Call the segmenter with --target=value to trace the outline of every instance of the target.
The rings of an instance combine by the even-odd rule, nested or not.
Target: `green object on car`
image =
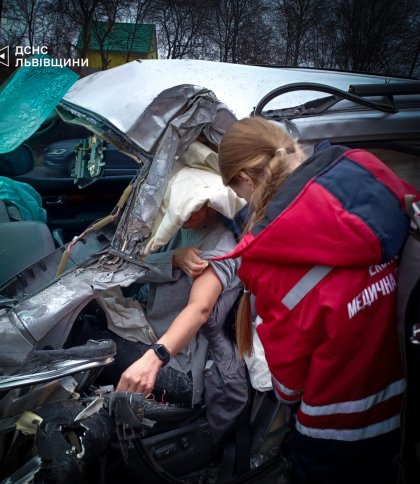
[[[38,130],[49,117],[62,98],[80,76],[69,68],[52,65],[53,59],[46,55],[41,54],[30,57],[24,65],[17,70],[13,74],[0,88],[0,153],[6,153],[15,149]]]

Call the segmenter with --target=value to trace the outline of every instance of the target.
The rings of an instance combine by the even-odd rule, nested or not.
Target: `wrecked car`
[[[270,388],[251,383],[246,405],[237,413],[224,437],[214,440],[208,403],[190,408],[151,400],[140,394],[122,394],[94,384],[99,371],[114,360],[115,348],[112,341],[89,341],[84,346],[66,347],[75,325],[99,316],[95,300],[105,291],[117,287],[127,288],[151,269],[145,261],[171,173],[188,148],[199,140],[215,153],[224,132],[235,119],[257,114],[280,124],[310,153],[317,142],[324,140],[370,150],[413,185],[420,188],[420,81],[328,71],[243,66],[202,61],[137,61],[76,80],[72,73],[32,71],[18,74],[4,87],[0,101],[9,106],[8,114],[28,123],[21,129],[3,138],[2,157],[25,159],[24,142],[42,128],[52,109],[68,126],[80,126],[92,134],[75,146],[75,164],[71,178],[54,177],[41,170],[0,173],[31,185],[44,197],[47,220],[11,220],[10,209],[1,223],[0,346],[1,478],[6,482],[87,482],[93,478],[98,482],[117,482],[134,477],[149,482],[273,482],[287,477],[285,450],[292,411],[277,401]],[[108,143],[139,164],[136,171],[106,176],[106,150]],[[407,416],[413,419],[412,434],[407,444],[407,476],[419,467],[412,450],[420,437],[418,417],[411,410],[419,398],[414,388]],[[402,314],[401,330],[410,362],[417,358],[418,333],[406,334]],[[75,213],[71,204],[79,203],[78,190],[86,207]],[[19,103],[12,103],[13,96],[25,100],[18,115]],[[418,308],[412,308],[409,317],[416,319]],[[33,86],[21,92],[24,82]],[[58,215],[66,210],[65,220]]]

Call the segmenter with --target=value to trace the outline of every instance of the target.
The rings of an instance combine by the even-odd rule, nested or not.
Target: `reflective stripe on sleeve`
[[[303,390],[290,390],[292,389],[286,387],[281,383],[272,375],[271,374],[271,378],[273,381],[273,386],[278,389],[288,397],[299,397],[300,400],[300,395],[302,394]]]
[[[308,427],[303,425],[299,422],[296,422],[296,429],[302,434],[311,437],[325,439],[347,441],[353,441],[375,437],[392,431],[398,429],[400,425],[400,416],[396,415],[386,420],[362,428],[352,429],[321,429]]]
[[[303,401],[300,408],[303,413],[312,416],[320,416],[338,414],[348,414],[366,411],[375,405],[385,401],[404,392],[405,388],[405,379],[401,379],[394,382],[382,390],[365,398],[359,400],[342,402],[326,405],[315,406],[309,405],[304,402]]]
[[[284,398],[286,397],[280,395],[279,391],[273,384],[274,394],[277,400],[283,403],[288,405],[292,405],[300,402],[301,401],[301,397],[300,395],[294,398]]]
[[[329,266],[324,266],[318,265],[313,267],[299,280],[295,286],[291,288],[289,292],[283,297],[282,302],[289,310],[292,310],[314,287],[325,277],[329,274],[333,268]]]

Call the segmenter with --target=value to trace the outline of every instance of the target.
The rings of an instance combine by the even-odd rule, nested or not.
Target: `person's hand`
[[[121,392],[141,393],[145,396],[149,395],[153,389],[156,381],[157,375],[162,366],[162,362],[151,348],[143,356],[124,371],[117,386],[116,391]]]
[[[179,268],[185,272],[189,277],[195,278],[202,274],[202,273],[208,266],[208,262],[200,258],[199,255],[201,251],[199,249],[192,247],[183,247],[185,248],[175,249],[173,256],[173,268]]]

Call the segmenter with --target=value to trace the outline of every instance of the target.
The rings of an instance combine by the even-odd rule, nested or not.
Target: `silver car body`
[[[106,229],[103,236],[111,242],[100,246],[92,233],[88,235],[84,247],[85,256],[77,259],[78,246],[75,247],[74,261],[61,276],[55,276],[62,250],[49,256],[46,273],[37,272],[36,264],[30,269],[35,276],[27,277],[25,290],[17,293],[9,305],[0,309],[0,366],[3,374],[8,374],[23,362],[32,349],[50,345],[56,348],[63,344],[75,319],[87,303],[102,291],[115,286],[129,286],[148,268],[141,264],[141,259],[151,231],[151,226],[161,202],[173,162],[201,132],[217,146],[226,128],[236,119],[250,115],[263,96],[277,87],[292,83],[311,82],[334,87],[347,91],[351,84],[404,84],[405,79],[314,70],[260,67],[187,60],[133,61],[117,68],[93,74],[76,82],[63,98],[57,110],[65,122],[83,125],[139,162],[139,172],[132,184],[132,192],[115,230]],[[309,145],[326,138],[341,142],[356,140],[417,139],[420,129],[420,96],[398,96],[399,113],[393,114],[374,111],[343,101],[322,115],[285,120],[285,126],[294,137]],[[296,91],[272,100],[267,109],[280,109],[296,106],[326,95],[318,92]]]

